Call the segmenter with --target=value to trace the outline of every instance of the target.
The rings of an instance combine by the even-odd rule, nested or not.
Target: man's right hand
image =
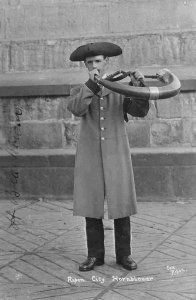
[[[90,79],[95,82],[96,82],[95,77],[95,75],[99,76],[99,71],[96,69],[91,70],[93,71],[89,71],[89,79]]]

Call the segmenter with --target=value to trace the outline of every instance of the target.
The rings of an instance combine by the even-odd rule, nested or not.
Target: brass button
[[[104,117],[101,117],[100,120],[104,120]]]
[[[103,110],[105,108],[101,106],[100,109]]]
[[[103,137],[101,137],[101,140],[105,140],[105,138]]]
[[[106,129],[103,127],[101,127],[101,130],[104,131]]]

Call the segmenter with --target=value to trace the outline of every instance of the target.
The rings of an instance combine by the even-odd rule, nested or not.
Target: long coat
[[[74,186],[74,215],[95,218],[104,218],[104,200],[107,199],[108,209],[108,217],[112,219],[121,218],[137,213],[136,200],[136,196],[133,171],[129,145],[124,118],[125,113],[129,113],[135,116],[143,117],[147,114],[149,107],[148,101],[124,99],[124,96],[112,92],[106,88],[101,92],[95,95],[95,90],[91,81],[91,85],[87,84],[72,89],[69,97],[68,108],[75,116],[81,117],[80,137],[77,146],[75,165]]]

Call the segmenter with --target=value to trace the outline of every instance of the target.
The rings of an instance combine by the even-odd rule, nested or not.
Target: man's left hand
[[[142,82],[139,82],[144,80],[144,76],[140,71],[136,69],[136,70],[132,72],[130,76],[132,84],[135,86],[140,86],[140,83]]]

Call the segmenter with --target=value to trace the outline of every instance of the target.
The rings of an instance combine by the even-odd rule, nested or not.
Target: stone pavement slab
[[[0,300],[36,300],[40,299],[61,300],[74,300],[95,299],[106,300],[129,299],[138,300],[143,299],[148,300],[179,300],[196,299],[196,214],[196,201],[159,203],[151,202],[138,202],[139,213],[131,217],[132,233],[132,250],[133,258],[138,262],[138,269],[130,272],[115,263],[114,243],[113,220],[107,220],[107,208],[105,209],[106,217],[104,221],[105,233],[105,244],[106,252],[105,265],[96,268],[90,272],[78,272],[78,264],[86,258],[87,251],[86,247],[85,226],[84,218],[72,216],[72,201],[41,201],[0,201]]]

